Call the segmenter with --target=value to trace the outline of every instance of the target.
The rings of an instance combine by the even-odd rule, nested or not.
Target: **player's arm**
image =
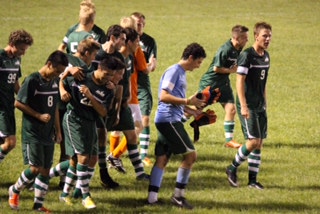
[[[17,94],[20,89],[20,84],[18,80],[17,79],[14,86],[14,90],[16,94]]]
[[[200,109],[201,108],[202,108],[205,104],[204,100],[196,98],[196,94],[188,98],[183,98],[174,96],[171,94],[166,90],[162,89],[160,95],[160,101],[167,103],[178,105],[193,105]]]
[[[229,68],[221,67],[214,66],[213,70],[215,73],[226,74],[236,73],[237,69],[237,65],[235,65]]]
[[[42,114],[38,112],[33,109],[28,105],[21,102],[17,100],[16,100],[14,104],[16,108],[17,108],[23,112],[23,113],[31,116],[45,123],[49,122],[51,118],[51,115],[46,113],[44,114]]]
[[[245,83],[246,75],[242,74],[243,73],[239,73],[237,74],[236,83],[236,87],[237,93],[241,107],[241,115],[245,117],[245,118],[249,118],[249,111],[247,105],[245,94]],[[240,67],[240,69],[245,69],[247,68]]]
[[[66,52],[67,45],[65,43],[62,43],[58,46],[58,50],[64,52]]]
[[[97,101],[91,93],[89,88],[85,85],[81,85],[80,87],[79,85],[79,91],[90,100],[92,106],[101,117],[103,117],[107,116],[107,112],[108,112],[104,105]]]
[[[62,136],[60,122],[59,109],[58,104],[55,111],[55,142],[60,144],[62,140]]]
[[[59,91],[61,100],[65,102],[69,102],[71,98],[71,94],[66,90],[64,84],[64,80],[67,78],[68,74],[66,71],[65,73],[64,73],[60,76],[59,87]]]

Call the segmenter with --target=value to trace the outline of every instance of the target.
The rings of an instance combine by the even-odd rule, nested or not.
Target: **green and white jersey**
[[[39,72],[34,72],[25,79],[21,87],[17,96],[17,100],[26,105],[30,106],[34,110],[42,114],[47,113],[51,115],[50,122],[46,123],[40,121],[34,117],[27,114],[23,113],[22,124],[22,142],[35,143],[41,143],[46,145],[54,143],[53,139],[54,133],[55,112],[59,97],[59,92],[58,79],[56,78],[50,81],[43,79]]]
[[[69,63],[68,62],[68,67],[78,67],[82,68],[84,73],[89,73],[89,69],[86,63],[81,59],[80,58],[75,56],[71,54],[67,54],[68,61]],[[62,110],[66,110],[66,103],[64,102],[59,98],[59,109]]]
[[[105,34],[104,30],[103,30],[99,27],[96,25],[95,24],[90,32],[90,33],[94,40],[102,44],[106,42],[107,38]],[[66,34],[63,39],[63,43],[66,44],[67,44],[69,35],[73,32],[76,31],[79,25],[79,23],[77,23],[69,28]],[[70,51],[67,47],[67,53],[70,53]]]
[[[123,77],[121,81],[118,83],[120,84],[124,87],[123,88],[122,102],[127,102],[130,96],[130,90],[131,92],[130,85],[130,79],[131,75],[134,71],[134,59],[132,55],[129,55],[125,60],[126,69],[123,75]],[[141,73],[140,71],[139,73]]]
[[[66,90],[70,93],[72,97],[67,106],[67,112],[70,112],[79,118],[83,118],[87,120],[94,121],[100,117],[93,107],[90,100],[86,97],[78,90],[81,85],[86,85],[90,90],[95,99],[107,108],[110,103],[110,101],[113,97],[113,93],[109,92],[112,91],[104,85],[97,85],[93,80],[93,72],[90,73],[87,73],[85,79],[81,81],[79,81],[72,77],[67,77],[64,81],[64,86]]]
[[[84,73],[89,73],[89,69],[87,64],[81,59],[80,58],[75,56],[71,54],[67,54],[68,62],[69,62],[68,67],[78,67],[82,68]]]
[[[67,52],[73,54],[77,52],[77,48],[80,42],[86,39],[91,38],[92,38],[92,36],[89,32],[85,31],[75,31],[71,33],[67,39],[67,50],[70,52]]]
[[[257,54],[252,46],[241,53],[238,60],[238,65],[237,74],[246,75],[245,84],[245,95],[247,104],[249,109],[253,109],[256,110],[261,111],[265,110],[265,96],[264,96],[268,73],[270,66],[270,60],[269,53],[265,50],[263,57]],[[237,104],[239,104],[239,100],[237,96]]]
[[[156,58],[157,58],[157,46],[156,42],[154,38],[145,33],[143,33],[140,37],[140,46],[143,52],[147,63],[149,63],[149,60],[152,55]],[[149,75],[142,72],[138,72],[138,89],[140,88],[141,90],[145,88],[150,88],[150,84]]]
[[[228,84],[230,84],[229,74],[223,74],[214,72],[213,69],[215,67],[219,67],[230,68],[236,64],[237,64],[237,59],[241,51],[242,50],[236,50],[229,39],[226,43],[221,46],[215,55],[207,71],[202,77],[200,81],[199,88],[199,90],[202,90],[208,86],[212,86],[214,88],[222,86]]]
[[[14,113],[14,105],[15,97],[14,99],[15,89],[15,84],[21,76],[21,58],[19,57],[10,58],[7,54],[4,49],[1,49],[0,52],[0,111],[10,112]]]

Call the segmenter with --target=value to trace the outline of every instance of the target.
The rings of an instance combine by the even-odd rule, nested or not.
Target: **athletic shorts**
[[[55,148],[54,144],[45,145],[40,143],[31,143],[26,142],[22,143],[23,156],[24,160],[24,164],[28,164],[32,166],[41,167],[45,168],[46,169],[50,169],[53,163],[54,148]]]
[[[138,97],[141,113],[143,115],[150,116],[153,104],[153,99],[150,84],[149,76],[148,75],[144,75],[140,74],[138,78],[143,78],[144,78],[143,85],[138,84]],[[142,82],[138,79],[139,83]]]
[[[109,124],[107,128],[111,128],[107,130],[109,131],[118,131],[131,130],[135,130],[134,122],[132,116],[131,109],[127,106],[121,106],[120,115],[120,119],[119,123],[115,126],[111,127],[109,127]]]
[[[71,112],[67,112],[64,117],[63,123],[63,127],[65,134],[65,140],[66,154],[71,157],[76,154],[87,155],[97,155],[98,151],[98,139],[97,134],[96,121],[93,121],[81,118],[75,115]]]
[[[182,122],[174,122],[172,123],[157,123],[155,124],[158,131],[158,138],[156,142],[155,151],[155,155],[158,156],[167,155],[169,158],[171,154],[185,154],[190,153],[195,151],[195,148],[191,140],[186,131]]]
[[[132,115],[134,122],[139,121],[141,122],[142,121],[142,117],[140,108],[139,104],[129,104],[130,110],[131,108]]]
[[[16,128],[15,115],[13,111],[12,113],[10,112],[0,111],[0,137],[2,138],[7,137],[11,135],[16,135]]]
[[[255,138],[264,139],[267,137],[267,116],[266,111],[259,111],[249,110],[249,115],[250,113],[249,119],[244,118],[240,113],[242,109],[238,108],[237,110],[239,113],[239,117],[241,124],[243,134],[245,139],[251,139]]]

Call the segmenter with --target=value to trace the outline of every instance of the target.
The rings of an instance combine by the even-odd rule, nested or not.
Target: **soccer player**
[[[269,46],[271,41],[272,31],[271,25],[265,22],[257,22],[254,27],[254,44],[242,52],[239,57],[238,62],[236,85],[237,93],[237,98],[236,102],[243,133],[246,140],[246,143],[239,148],[230,166],[228,166],[226,171],[230,185],[234,187],[238,187],[237,172],[238,167],[246,160],[248,159],[248,184],[250,188],[263,189],[263,185],[257,181],[257,177],[261,162],[261,153],[263,141],[267,136],[267,118],[266,109],[267,105],[266,96],[266,86],[269,68],[270,68],[270,58],[269,54],[266,50]]]
[[[138,73],[142,72],[146,73],[150,73],[153,66],[154,66],[151,62],[148,66],[144,54],[140,46],[137,47],[134,53],[130,53],[130,55],[134,55],[134,70],[130,78],[130,95],[129,106],[132,112],[132,115],[134,119],[135,129],[137,136],[141,133],[142,127],[142,119],[141,112],[139,104],[138,95],[138,84],[137,80],[138,76]],[[127,149],[127,142],[124,136],[120,142],[120,131],[113,131],[110,136],[110,154],[108,157],[110,162],[112,166],[122,173],[126,172],[125,168],[124,168],[120,157]],[[136,30],[137,28],[137,24],[135,19],[131,17],[123,17],[120,21],[120,25],[125,28],[130,28]],[[127,50],[132,48],[128,47]],[[140,158],[143,160],[140,154]]]
[[[30,183],[35,179],[35,196],[33,209],[42,212],[51,213],[48,209],[43,206],[45,196],[48,190],[49,180],[49,171],[53,161],[54,147],[54,134],[57,143],[61,142],[61,133],[59,121],[58,107],[57,106],[59,98],[59,86],[58,77],[65,69],[68,64],[68,60],[64,52],[59,51],[55,51],[48,58],[45,65],[37,72],[35,72],[28,76],[23,83],[15,101],[15,107],[22,111],[23,115],[22,122],[22,143],[24,162],[30,166],[22,172],[16,183],[9,188],[9,204],[12,209],[19,210],[19,196],[21,191]]]
[[[176,182],[173,196],[170,198],[173,204],[182,208],[189,209],[193,209],[193,206],[188,203],[185,197],[185,189],[188,183],[192,167],[196,159],[196,150],[181,121],[184,111],[187,111],[194,116],[201,113],[201,108],[205,105],[204,100],[200,100],[194,94],[191,98],[186,98],[186,86],[187,88],[186,72],[199,68],[206,55],[205,51],[202,46],[196,43],[192,43],[185,48],[179,62],[169,67],[161,77],[158,92],[158,106],[155,118],[155,124],[158,131],[158,137],[155,148],[156,161],[152,169],[148,191],[148,204],[154,204],[158,202],[158,195],[164,174],[165,168],[172,154],[177,154],[182,155],[183,159],[177,173]],[[188,107],[191,105],[196,108]]]
[[[112,78],[115,71],[118,67],[117,61],[112,57],[108,57],[103,60],[100,63],[97,70],[87,74],[84,80],[80,81],[72,77],[67,77],[63,76],[60,81],[60,90],[61,98],[64,102],[69,101],[67,105],[67,111],[64,116],[63,123],[63,127],[65,135],[66,147],[66,153],[71,157],[70,162],[70,166],[68,170],[77,176],[77,180],[80,184],[83,206],[87,209],[92,209],[96,207],[89,190],[89,183],[90,183],[88,167],[90,159],[90,155],[93,154],[93,151],[98,151],[98,139],[96,129],[96,121],[99,117],[103,118],[107,115],[108,105],[113,97],[106,85]],[[63,195],[60,196],[60,200],[66,202],[71,201],[66,199],[69,196],[70,190],[69,188],[66,193],[64,187]]]
[[[143,72],[138,72],[138,95],[140,108],[142,116],[142,121],[143,129],[139,136],[140,146],[140,155],[142,160],[145,166],[151,166],[152,162],[148,156],[148,151],[150,143],[150,132],[151,134],[150,125],[150,117],[153,104],[153,100],[150,81],[149,77],[149,73]],[[150,70],[151,72],[155,71],[157,63],[157,45],[155,39],[149,35],[144,32],[144,30],[146,23],[145,19],[145,15],[139,12],[135,12],[130,15],[137,21],[137,30],[139,34],[140,38],[140,45],[144,53],[147,63],[151,64],[152,66]]]
[[[102,124],[100,120],[97,121],[98,132],[99,146],[99,158],[100,178],[102,186],[109,189],[113,189],[119,187],[119,183],[116,182],[108,178],[110,178],[107,166],[106,156],[106,144],[107,142],[106,137],[107,129],[108,131],[111,127],[119,122],[119,120],[115,121],[113,116],[120,116],[120,105],[114,103],[121,103],[122,98],[123,80],[115,78],[113,82],[116,86],[116,93],[113,106],[115,108],[111,108],[108,114],[108,118],[106,124]],[[106,33],[107,41],[101,45],[101,48],[92,63],[92,67],[93,69],[97,68],[100,62],[105,58],[109,56],[113,56],[119,59],[124,63],[124,59],[122,55],[119,51],[122,46],[125,45],[126,35],[124,29],[119,25],[110,25]],[[124,73],[119,71],[115,73]]]
[[[17,30],[10,33],[8,41],[8,45],[3,49],[0,49],[0,145],[0,164],[6,156],[16,145],[16,129],[14,109],[15,93],[18,93],[20,86],[18,79],[21,77],[21,57],[25,54],[28,49],[33,43],[33,38],[30,33],[24,30]]]
[[[235,123],[234,119],[236,112],[234,101],[234,97],[230,82],[229,75],[237,71],[237,59],[244,46],[245,46],[248,40],[248,28],[244,26],[240,25],[235,25],[232,29],[231,34],[231,38],[219,48],[214,57],[206,73],[202,77],[200,81],[199,88],[200,92],[208,86],[210,86],[213,88],[219,88],[221,93],[219,101],[221,105],[225,111],[224,126],[225,136],[225,146],[231,148],[238,148],[242,145],[238,143],[233,139],[234,135],[234,129]]]
[[[90,14],[92,11],[94,20],[95,20],[96,10],[94,3],[90,0],[84,0],[80,2],[79,21],[82,17],[86,17],[88,15],[88,11]],[[98,43],[102,44],[106,42],[106,36],[103,30],[95,24],[93,24],[90,33],[95,41],[100,42]],[[80,23],[77,23],[69,28],[66,33],[61,44],[59,45],[58,50],[65,51],[68,53],[71,51],[67,47],[68,38],[70,33],[71,33],[77,29]]]
[[[93,59],[94,59],[97,53],[100,48],[100,44],[90,39],[87,39],[80,42],[76,54],[67,54],[68,60],[69,60],[69,64],[65,72],[69,72],[72,76],[79,80],[83,80],[86,73],[89,73],[89,68]],[[64,157],[64,160],[60,159],[60,163],[58,164],[50,170],[50,177],[59,176],[60,174],[60,181],[59,186],[64,189],[65,180],[67,183],[67,185],[72,185],[73,179],[68,176],[66,180],[67,171],[69,167],[69,157]],[[60,122],[62,122],[64,115],[66,111],[66,105],[67,103],[60,101],[59,108]],[[95,164],[97,160],[94,160],[92,164],[90,161],[89,167],[89,171],[92,171],[92,175],[93,173]],[[65,148],[64,151],[65,154]]]
[[[125,28],[126,34],[126,45],[122,48],[122,53],[125,59],[126,65],[126,71],[123,77],[123,91],[119,123],[115,126],[111,127],[110,131],[122,131],[125,137],[126,142],[123,142],[122,145],[124,144],[123,148],[127,147],[129,153],[129,157],[135,171],[137,180],[148,180],[149,176],[144,172],[144,168],[140,156],[137,143],[137,136],[131,110],[128,104],[130,97],[130,76],[134,69],[134,63],[133,56],[137,48],[139,48],[139,35],[134,29],[130,28]],[[110,163],[114,166],[120,171],[125,172],[119,158],[112,155],[117,151],[113,151],[107,158]]]

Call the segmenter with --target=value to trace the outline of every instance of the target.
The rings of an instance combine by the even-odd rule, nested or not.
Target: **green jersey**
[[[14,105],[15,97],[14,99],[15,89],[15,84],[21,76],[21,58],[19,57],[15,57],[11,58],[9,57],[4,49],[1,49],[0,52],[0,111],[4,111],[5,112],[14,114]]]
[[[236,50],[229,39],[226,43],[221,46],[215,55],[207,71],[202,77],[200,81],[199,88],[199,90],[202,90],[208,86],[212,86],[214,88],[219,87],[219,88],[224,85],[230,85],[230,83],[229,74],[225,74],[217,73],[213,71],[214,67],[218,67],[231,68],[231,67],[236,65],[237,63],[237,59],[241,51],[242,50]]]
[[[156,59],[157,57],[157,46],[156,42],[154,38],[145,33],[143,33],[140,37],[140,46],[144,53],[145,58],[147,63],[149,63],[150,57],[153,55]],[[151,90],[150,87],[151,87],[150,82],[149,75],[142,72],[138,72],[138,92],[144,93],[140,91],[147,90]],[[143,99],[140,95],[139,100],[142,99]]]
[[[103,30],[99,27],[96,25],[95,24],[90,32],[90,33],[94,40],[102,44],[106,42],[107,38],[105,34],[104,30]],[[69,35],[73,32],[76,31],[79,25],[79,23],[77,23],[69,28],[66,34],[63,39],[63,43],[66,44],[67,44]],[[70,51],[67,47],[67,53],[70,53]]]
[[[83,118],[87,120],[94,121],[100,117],[93,107],[89,99],[80,93],[79,88],[82,85],[86,85],[90,90],[95,99],[107,108],[111,101],[110,101],[113,97],[113,93],[109,92],[112,91],[104,85],[97,85],[93,80],[93,72],[90,73],[87,73],[85,79],[81,81],[79,81],[72,77],[67,77],[64,81],[64,86],[66,90],[70,93],[72,97],[67,106],[67,112],[71,112],[79,118]]]
[[[67,39],[67,50],[70,52],[67,52],[73,54],[77,52],[77,48],[80,42],[86,39],[91,38],[92,38],[92,36],[89,32],[85,31],[75,31],[71,33]]]
[[[51,120],[47,123],[43,122],[30,115],[23,113],[22,124],[22,142],[27,143],[38,143],[40,142],[45,145],[52,144],[54,143],[53,139],[54,135],[55,112],[59,97],[59,92],[58,79],[56,78],[50,81],[45,80],[40,74],[39,72],[34,72],[25,79],[21,87],[17,96],[17,100],[22,103],[29,106],[34,110],[42,114],[47,113],[51,115]]]
[[[270,68],[270,60],[269,53],[265,50],[263,57],[257,54],[252,46],[241,53],[238,60],[238,67],[237,74],[246,75],[245,84],[245,95],[247,104],[249,109],[253,109],[256,110],[261,111],[265,110],[265,88],[267,80],[269,68]],[[239,105],[239,100],[237,96],[237,105]]]

